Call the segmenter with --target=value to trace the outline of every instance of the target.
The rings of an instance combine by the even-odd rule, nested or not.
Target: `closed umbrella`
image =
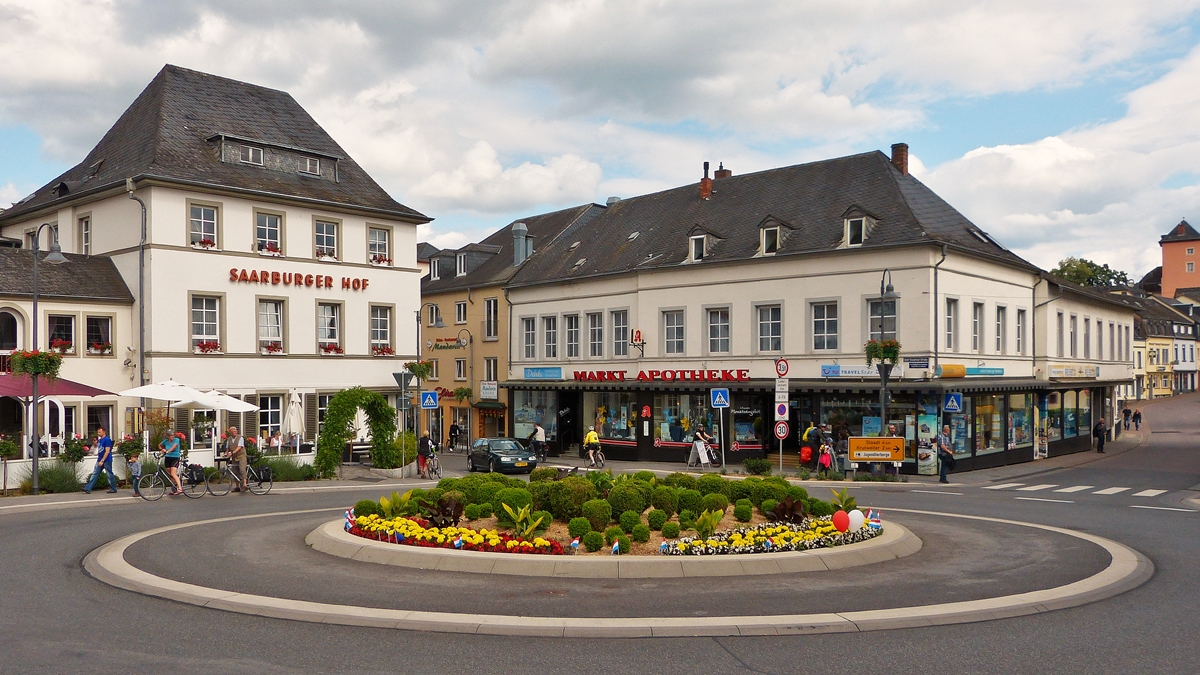
[[[305,435],[305,424],[302,398],[300,394],[294,391],[290,395],[287,412],[283,420],[281,432],[284,438],[292,448],[294,452],[298,451],[299,442]],[[296,441],[293,445],[291,439],[294,433]]]

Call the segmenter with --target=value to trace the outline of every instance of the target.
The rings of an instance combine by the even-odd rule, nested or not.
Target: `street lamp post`
[[[879,329],[879,342],[883,343],[885,331],[886,306],[888,302],[894,303],[900,296],[896,293],[892,284],[890,269],[885,269],[881,277],[880,296]],[[877,366],[881,382],[880,398],[881,418],[881,434],[886,433],[887,425],[888,384],[893,365],[886,360],[880,360]]]
[[[474,364],[473,347],[473,334],[466,328],[462,328],[458,334],[459,345],[463,345],[463,334],[466,333],[467,337],[466,345],[469,349],[468,358],[468,364],[469,376],[468,385],[474,393],[474,381],[473,368]],[[468,448],[471,440],[470,425],[468,422],[467,437]]]
[[[446,327],[441,317],[440,311],[435,303],[429,302],[425,302],[416,313],[417,331],[416,357],[417,361],[421,361],[421,317],[426,307],[432,307],[435,311],[433,327],[440,329]],[[419,439],[420,433],[420,413],[416,411],[422,409],[418,406],[414,412],[414,433]],[[420,400],[421,380],[416,378],[416,390],[419,404]]]
[[[58,229],[56,224],[44,223],[34,231],[32,238],[33,260],[32,309],[33,318],[32,341],[34,350],[38,350],[38,327],[39,323],[38,310],[39,293],[38,280],[39,237],[43,228],[50,227],[54,236],[46,259],[47,263],[56,265],[68,262],[61,250],[58,240]],[[40,439],[38,432],[38,408],[39,394],[38,373],[31,373],[32,403],[31,402],[32,451],[31,491],[33,495],[39,494],[39,469]]]

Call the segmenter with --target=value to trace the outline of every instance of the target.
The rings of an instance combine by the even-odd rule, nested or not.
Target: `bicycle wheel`
[[[197,499],[203,497],[207,490],[206,480],[198,483],[194,483],[190,480],[185,480],[183,476],[179,476],[183,492],[186,497]]]
[[[150,501],[155,501],[161,498],[166,492],[166,483],[159,473],[145,475],[140,478],[138,484],[140,496],[145,500]]]
[[[273,485],[273,480],[267,475],[251,467],[248,470],[248,488],[250,492],[256,495],[263,495],[268,493]]]
[[[223,469],[209,476],[206,482],[206,488],[209,493],[215,496],[223,496],[229,493],[232,488],[235,481],[233,474],[229,469]]]
[[[428,472],[431,478],[436,478],[440,479],[442,476],[442,471],[440,466],[440,462],[435,456],[430,458],[428,466]]]

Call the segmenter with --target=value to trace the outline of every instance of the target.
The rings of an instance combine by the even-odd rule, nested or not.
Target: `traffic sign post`
[[[944,396],[943,411],[951,413],[961,413],[963,408],[963,397],[962,393],[946,393]]]
[[[779,466],[780,476],[783,472],[783,453],[784,439],[788,436],[789,430],[789,426],[787,421],[778,421],[775,425],[774,432],[779,444]]]
[[[720,425],[718,441],[720,442],[722,458],[722,472],[726,471],[726,459],[725,448],[727,444],[726,441],[725,409],[730,408],[730,396],[728,388],[715,388],[710,391],[710,402],[712,407],[718,410]]]
[[[421,408],[426,410],[437,409],[439,406],[438,392],[434,391],[421,391],[420,398]]]
[[[789,371],[789,365],[787,360],[783,358],[780,358],[775,360],[775,368],[778,378],[785,378]]]
[[[788,410],[788,404],[785,402],[775,404],[775,421],[785,421],[789,419]]]

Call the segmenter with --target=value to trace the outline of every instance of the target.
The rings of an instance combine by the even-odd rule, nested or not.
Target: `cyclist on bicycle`
[[[423,432],[417,444],[418,466],[420,476],[424,479],[428,479],[427,471],[428,463],[428,459],[433,453],[433,449],[432,442],[429,436],[429,432],[427,430]]]
[[[710,445],[714,437],[706,432],[703,424],[698,424],[693,437],[693,445],[688,462],[689,466],[693,465],[694,460],[704,468],[708,468],[712,466],[709,458]]]
[[[168,495],[175,496],[183,493],[182,487],[179,475],[179,466],[181,458],[181,440],[177,435],[173,434],[159,442],[159,448],[164,454],[164,465],[172,482],[172,492]]]
[[[596,451],[600,450],[600,442],[599,437],[595,430],[595,426],[590,426],[584,440],[584,448],[587,450],[590,462],[590,467],[596,467]]]
[[[539,423],[535,422],[533,431],[530,436],[533,451],[540,461],[544,462],[546,458],[546,449],[545,430]]]

